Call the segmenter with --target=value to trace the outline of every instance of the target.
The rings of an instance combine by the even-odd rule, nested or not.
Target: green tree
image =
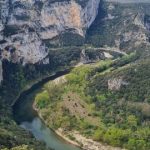
[[[127,122],[130,127],[136,127],[137,125],[137,123],[138,119],[133,115],[129,115],[127,118]]]

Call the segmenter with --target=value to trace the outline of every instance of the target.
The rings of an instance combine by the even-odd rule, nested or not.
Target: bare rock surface
[[[58,0],[54,1],[44,0],[14,0],[10,1],[6,0],[0,3],[1,10],[0,11],[0,39],[1,45],[0,43],[0,48],[2,52],[2,59],[7,59],[14,62],[22,62],[23,64],[28,63],[35,63],[40,62],[48,55],[48,51],[45,45],[44,40],[50,40],[64,32],[71,32],[79,35],[84,37],[86,29],[90,27],[90,26],[97,16],[100,0],[86,0],[81,2],[76,0],[61,0],[63,1]]]

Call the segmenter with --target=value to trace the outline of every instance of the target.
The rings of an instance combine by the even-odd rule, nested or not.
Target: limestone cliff
[[[149,44],[150,38],[150,13],[149,9],[150,7],[150,3],[144,4],[146,3],[134,3],[136,4],[128,3],[125,4],[123,3],[105,2],[104,4],[101,3],[99,10],[100,14],[98,14],[96,19],[90,28],[89,32],[86,32],[89,34],[85,37],[88,37],[88,42],[89,42],[93,45],[99,47],[105,46],[106,47],[114,47],[119,50],[128,52],[132,52],[135,50],[143,51],[145,49],[150,49],[150,42]],[[147,48],[142,48],[142,47],[146,47]],[[109,1],[113,1],[115,0],[111,0]],[[119,1],[121,2],[121,0],[117,0]],[[147,53],[148,56],[148,52],[144,52]]]
[[[3,74],[2,63],[0,59],[0,85],[3,79],[3,75],[1,74]]]
[[[36,63],[44,59],[48,55],[48,51],[45,45],[44,40],[50,40],[57,36],[63,32],[68,31],[80,35],[84,37],[86,29],[90,27],[96,16],[98,11],[100,0],[58,0],[54,1],[44,0],[6,0],[1,3],[0,22],[0,47],[1,55],[2,59],[7,59],[14,62],[22,62],[23,64],[28,63]]]

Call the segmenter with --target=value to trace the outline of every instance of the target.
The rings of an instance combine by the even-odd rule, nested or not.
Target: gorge
[[[150,121],[149,117],[150,103],[150,78],[149,74],[150,38],[150,5],[149,1],[134,1],[108,0],[6,0],[0,1],[0,150],[48,150],[52,148],[58,150],[63,147],[64,150],[75,150],[79,148],[67,143],[50,130],[61,131],[72,141],[78,141],[79,145],[86,150],[90,150],[89,148],[85,148],[81,141],[73,133],[77,133],[86,139],[99,144],[103,143],[98,150],[104,149],[105,150],[109,149],[150,150],[150,144],[149,138],[150,134]],[[54,79],[66,73],[65,83],[56,85],[53,82]],[[34,106],[35,111],[31,107]]]

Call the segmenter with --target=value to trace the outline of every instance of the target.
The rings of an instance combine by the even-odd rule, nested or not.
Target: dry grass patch
[[[78,94],[71,92],[66,93],[68,94],[64,94],[62,104],[63,102],[63,107],[68,110],[70,111],[68,112],[72,115],[76,116],[76,117],[81,119],[82,118],[84,119],[91,124],[92,123],[93,125],[97,125],[97,127],[100,123],[100,121],[99,117],[93,116],[92,115],[93,111],[92,113],[92,110],[86,102],[84,102]]]

